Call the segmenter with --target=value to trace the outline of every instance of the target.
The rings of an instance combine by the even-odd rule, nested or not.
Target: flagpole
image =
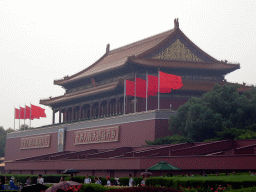
[[[160,108],[160,70],[158,67],[158,111]]]
[[[15,106],[14,107],[14,131],[15,129],[15,117],[16,113]]]
[[[135,94],[134,99],[134,113],[136,113],[136,72],[135,74],[135,86],[134,90]]]
[[[146,112],[147,110],[147,106],[148,98],[147,100],[148,94],[148,71],[146,71]]]
[[[25,106],[24,109],[25,107],[24,112],[24,132],[25,130],[25,125],[26,113],[26,104]]]
[[[20,112],[21,114],[20,105],[19,107],[19,130],[20,128]]]
[[[30,129],[31,127],[31,112],[32,114],[31,110],[32,112],[31,104],[30,102]]]
[[[124,79],[124,115],[126,110],[125,109],[125,104],[126,90],[126,79]]]

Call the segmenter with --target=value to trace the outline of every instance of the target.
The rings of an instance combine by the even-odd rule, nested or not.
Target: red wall
[[[57,133],[51,133],[49,134],[42,134],[45,135],[51,135],[50,147],[37,149],[20,149],[21,147],[21,138],[23,137],[14,138],[10,138],[6,140],[5,155],[5,161],[13,160],[18,159],[41,155],[46,154],[57,152],[57,141],[58,143],[57,137],[58,137]]]
[[[80,170],[88,170],[103,171],[118,170],[120,171],[145,170],[154,165],[162,161],[166,162],[181,169],[197,170],[214,170],[225,169],[236,170],[240,169],[247,170],[256,170],[256,155],[236,155],[232,156],[198,156],[176,157],[157,157],[135,158],[101,159],[79,160],[42,161],[26,162],[16,162],[6,163],[6,170],[33,170],[39,172],[45,170],[64,170],[68,168],[72,168]]]
[[[122,147],[139,147],[146,144],[146,140],[152,141],[156,138],[161,136],[165,136],[170,133],[168,130],[168,120],[147,120],[143,121],[136,122],[123,124],[120,125],[119,140],[118,142],[101,143],[95,144],[85,145],[87,144],[79,145],[74,145],[74,133],[78,130],[67,131],[66,134],[65,151],[81,151],[89,149],[108,149]],[[50,147],[46,148],[20,150],[22,137],[14,138],[7,139],[6,144],[6,148],[5,161],[13,160],[48,154],[57,152],[57,133],[50,133],[51,137]]]
[[[184,99],[168,98],[161,98],[160,103],[160,109],[170,109],[170,104],[172,104],[172,109],[177,109],[182,105],[188,101],[188,99]],[[158,99],[156,98],[148,98],[148,110],[153,110],[158,109]],[[146,99],[140,98],[139,101],[139,112],[147,110],[146,109]]]
[[[103,143],[99,143],[87,145],[73,145],[74,141],[74,134],[77,130],[70,131],[66,132],[66,143],[65,150],[68,151],[81,151],[89,149],[108,149],[122,147],[132,147],[146,145],[145,140],[148,140],[153,141],[155,137],[155,120],[147,120],[149,121],[145,121],[130,123],[120,125],[119,140],[118,142]],[[107,127],[109,126],[104,126]]]
[[[178,157],[162,158],[164,157],[154,158],[141,158],[141,169],[146,169],[162,161],[164,161],[176,167],[183,169],[228,169],[232,170],[241,169],[250,169],[255,170],[256,168],[256,155],[239,155],[235,156],[196,156]]]

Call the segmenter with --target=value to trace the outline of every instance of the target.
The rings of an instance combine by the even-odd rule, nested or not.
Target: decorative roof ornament
[[[106,49],[106,54],[108,54],[110,50],[110,44],[107,44]]]
[[[96,84],[96,82],[94,78],[91,78],[91,81],[94,87],[98,86]]]
[[[176,19],[174,19],[174,29],[179,29],[179,23],[178,18]]]

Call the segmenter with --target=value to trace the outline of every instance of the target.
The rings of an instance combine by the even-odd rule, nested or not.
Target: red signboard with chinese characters
[[[75,132],[74,136],[74,145],[85,144],[99,143],[108,142],[115,142],[119,141],[119,126],[110,126],[112,127],[107,127],[95,129],[89,129]]]
[[[21,138],[21,149],[26,149],[37,148],[41,148],[50,147],[50,135],[43,135],[45,136],[40,136],[25,138]]]

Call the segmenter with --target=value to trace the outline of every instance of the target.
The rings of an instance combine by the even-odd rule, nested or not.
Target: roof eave
[[[95,65],[103,59],[108,55],[108,52],[107,52],[94,63],[85,69],[69,77],[70,76],[66,76],[62,79],[56,80],[54,80],[54,85],[58,85],[63,86],[69,83],[71,79],[72,82],[72,78],[76,77],[76,76],[81,74],[83,73]],[[75,80],[77,80],[76,78]]]
[[[84,97],[89,96],[95,94],[92,89],[91,92],[92,93],[87,94],[89,95],[83,96],[84,92],[80,93],[76,94],[78,95],[72,95],[69,99],[68,97],[65,101],[61,100],[56,100],[59,99],[63,98],[67,95],[63,95],[58,97],[42,100],[41,99],[39,103],[43,105],[50,106],[61,103],[72,100],[72,99],[76,99],[80,97]],[[102,88],[98,90],[100,91],[96,93],[97,94],[99,94],[103,92],[111,90],[111,88],[108,89],[107,87],[102,87]],[[119,79],[116,83],[115,85],[111,85],[113,86],[112,90],[115,90],[119,84],[121,84],[122,79]]]

